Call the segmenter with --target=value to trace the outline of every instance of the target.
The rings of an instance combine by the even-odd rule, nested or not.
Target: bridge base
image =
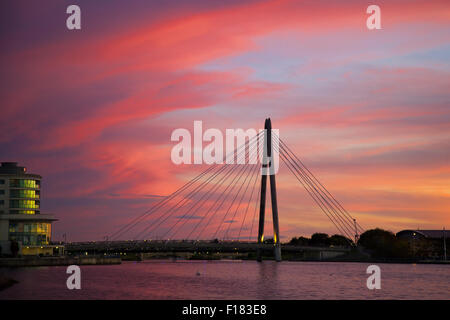
[[[281,254],[281,248],[280,244],[278,244],[274,246],[274,257],[277,262],[281,262],[282,261]],[[256,259],[258,262],[262,262],[262,252],[263,252],[262,248],[257,248],[256,255]]]
[[[257,248],[256,254],[257,258],[258,263],[259,262],[262,262],[262,252],[261,248]]]
[[[278,243],[276,246],[275,244],[274,251],[274,255],[275,259],[277,262],[281,262],[282,258],[281,260],[281,247]]]

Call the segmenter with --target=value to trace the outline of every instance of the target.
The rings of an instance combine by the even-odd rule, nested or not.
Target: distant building
[[[448,246],[450,243],[450,230],[403,230],[396,234],[397,238],[408,242],[410,249],[416,257],[439,259],[446,257],[448,257]],[[444,236],[445,238],[446,245],[444,245]]]
[[[418,239],[443,239],[444,235],[447,239],[450,238],[450,230],[402,230],[396,234],[397,237],[403,239],[409,240]]]
[[[52,215],[46,214],[41,214],[40,206],[41,186],[41,175],[27,173],[26,167],[20,167],[14,162],[2,162],[0,166],[0,238],[1,254],[11,254],[16,243],[18,245],[17,250],[19,255],[52,255],[57,253],[62,249],[57,246],[51,245],[52,222],[57,220]]]

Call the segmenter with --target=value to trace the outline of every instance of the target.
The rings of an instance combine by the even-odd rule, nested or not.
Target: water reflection
[[[274,295],[278,290],[278,270],[280,263],[273,261],[263,261],[256,264],[256,267],[258,275],[257,283],[256,298],[261,300],[276,299]]]
[[[260,263],[253,261],[155,261],[133,262],[126,262],[120,265],[102,266],[81,266],[82,274],[82,290],[68,290],[66,286],[67,275],[65,267],[57,267],[2,269],[0,273],[20,281],[15,285],[0,292],[0,299],[253,299],[257,300],[278,299],[450,299],[450,286],[449,282],[450,268],[446,265],[433,265],[379,264],[382,271],[382,290],[368,290],[366,286],[367,273],[365,273],[368,264],[358,263],[305,262],[286,262],[264,261]]]

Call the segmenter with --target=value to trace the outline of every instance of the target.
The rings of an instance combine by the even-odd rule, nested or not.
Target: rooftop
[[[17,162],[1,162],[0,169],[0,174],[21,174],[26,173],[26,168],[17,166]]]
[[[412,233],[417,233],[427,238],[435,238],[433,239],[441,238],[445,235],[446,238],[450,238],[450,230],[403,230],[401,231],[396,234],[400,236]]]
[[[0,175],[31,175],[37,177],[35,178],[40,178],[40,175],[38,175],[27,173],[27,168],[22,166],[18,166],[18,162],[1,162],[0,165]]]

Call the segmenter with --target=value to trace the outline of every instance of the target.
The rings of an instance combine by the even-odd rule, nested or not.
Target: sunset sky
[[[450,227],[450,4],[449,0],[409,1],[258,1],[150,1],[146,0],[72,1],[55,0],[33,1],[2,0],[0,6],[0,97],[0,161],[15,161],[42,176],[42,213],[53,213],[60,220],[54,224],[53,239],[60,240],[65,232],[69,241],[100,240],[196,175],[201,168],[193,166],[175,166],[170,159],[172,130],[179,128],[193,129],[193,120],[202,120],[204,128],[263,128],[265,118],[270,117],[283,139],[365,229],[380,227],[394,232],[410,228],[430,229]],[[334,234],[336,230],[288,171],[281,168],[278,179],[281,239],[320,232]],[[81,6],[82,30],[69,31],[66,27],[66,9],[71,3]],[[381,30],[368,30],[366,9],[372,3],[381,7]]]

